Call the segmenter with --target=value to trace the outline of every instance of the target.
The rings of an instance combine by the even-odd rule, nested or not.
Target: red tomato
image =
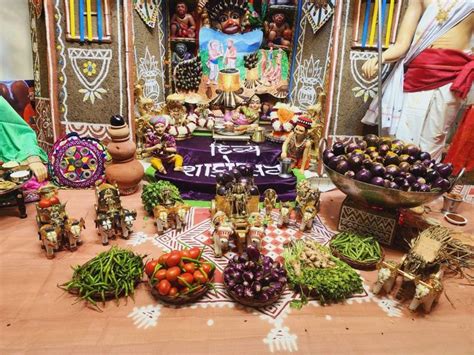
[[[204,271],[204,273],[199,270],[198,270],[194,272],[193,276],[196,281],[197,282],[201,284],[206,283],[208,280],[207,274]]]
[[[181,273],[181,271],[179,267],[177,266],[173,266],[166,271],[166,279],[171,282],[176,280],[177,278]]]
[[[190,258],[191,256],[190,251],[188,250],[185,250],[181,251],[181,256],[183,257]]]
[[[153,259],[147,263],[145,267],[145,271],[149,278],[151,275],[153,275],[153,273],[157,264],[158,264],[158,260],[157,259]]]
[[[161,269],[157,271],[154,276],[156,280],[162,280],[166,279],[167,275],[167,270],[163,269]]]
[[[154,287],[157,287],[159,293],[164,296],[168,295],[170,291],[171,287],[171,285],[169,281],[167,280],[162,280]]]
[[[207,274],[209,275],[212,270],[213,269],[211,264],[207,263],[203,263],[201,266],[203,271]]]
[[[189,263],[184,264],[183,269],[188,273],[189,273],[193,274],[196,268],[194,263],[191,262]]]
[[[178,277],[178,281],[179,285],[184,286],[186,286],[186,283],[190,285],[193,283],[194,279],[192,274],[190,273],[183,273]]]
[[[201,252],[201,249],[197,247],[194,247],[189,250],[190,256],[193,259],[197,259],[199,256]]]
[[[41,199],[38,204],[39,207],[42,208],[47,208],[51,206],[51,201],[50,203],[49,199]]]
[[[158,261],[159,259],[159,263],[165,265],[168,257],[169,255],[169,253],[164,253],[166,254],[162,254],[159,258]]]
[[[172,251],[169,255],[166,261],[167,266],[170,267],[175,266],[179,264],[181,260],[181,256],[179,251]]]
[[[176,296],[178,293],[178,289],[176,287],[172,287],[170,290],[168,295],[172,297]]]
[[[51,205],[55,205],[60,203],[60,202],[57,196],[54,196],[49,199],[49,200],[51,204]]]

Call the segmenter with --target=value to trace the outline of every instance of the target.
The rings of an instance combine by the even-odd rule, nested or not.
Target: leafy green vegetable
[[[172,202],[183,202],[179,191],[177,187],[171,183],[164,180],[160,180],[160,181],[153,183],[148,184],[144,186],[141,196],[142,202],[146,211],[151,215],[155,206],[164,202],[162,200],[163,192],[166,188],[171,192],[169,197]]]
[[[284,265],[287,273],[290,286],[301,293],[301,301],[292,302],[292,307],[299,308],[308,301],[310,295],[318,298],[322,304],[342,300],[356,293],[363,292],[362,281],[357,272],[345,263],[338,259],[330,255],[329,249],[316,243],[309,244],[301,241],[293,243],[290,247],[285,250],[283,254],[285,260]],[[311,262],[301,262],[304,251],[308,249],[308,245],[315,250],[319,249],[319,255],[324,254],[331,262],[329,267],[315,267]]]

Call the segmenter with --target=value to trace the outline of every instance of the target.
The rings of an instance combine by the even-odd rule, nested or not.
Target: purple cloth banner
[[[170,181],[180,189],[183,198],[197,200],[210,200],[214,198],[216,186],[215,175],[219,172],[231,169],[236,166],[250,162],[256,165],[254,175],[255,181],[262,195],[267,188],[275,189],[281,200],[290,200],[295,198],[295,192],[296,178],[292,177],[285,179],[279,177],[280,169],[279,158],[281,151],[281,145],[268,142],[259,145],[255,144],[214,142],[211,138],[203,137],[195,137],[189,140],[178,142],[178,152],[184,157],[183,172],[174,172],[172,166],[167,166],[168,174],[163,175],[155,171],[155,178]]]

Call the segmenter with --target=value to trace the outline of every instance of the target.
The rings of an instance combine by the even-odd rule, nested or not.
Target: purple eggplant
[[[383,178],[379,176],[377,176],[373,177],[370,181],[370,184],[380,186],[384,186],[384,180]]]
[[[255,185],[251,187],[250,186],[249,193],[253,196],[258,196],[259,194],[259,190],[257,186]]]
[[[386,173],[391,175],[395,177],[399,175],[401,171],[399,167],[397,165],[391,164],[387,166],[386,167]]]
[[[374,163],[371,168],[370,170],[373,175],[376,176],[383,176],[386,172],[386,170],[383,164],[379,163]]]
[[[372,175],[370,171],[366,169],[362,169],[358,171],[355,176],[355,179],[361,181],[368,183],[369,183],[372,177]]]
[[[343,174],[349,170],[350,166],[348,162],[349,161],[344,160],[340,160],[337,164],[335,170],[336,171],[341,174]]]
[[[431,190],[430,186],[426,184],[421,184],[420,188],[420,192],[430,192]]]
[[[378,148],[378,153],[382,156],[388,155],[387,154],[390,150],[390,146],[387,144],[381,144]]]
[[[378,147],[380,140],[378,136],[374,134],[366,134],[363,139],[367,144],[368,147]]]
[[[331,158],[335,156],[333,152],[329,149],[325,149],[323,153],[323,161],[325,164],[329,164],[328,163],[330,159]]]
[[[429,169],[427,172],[425,177],[427,182],[432,182],[436,180],[436,179],[440,177],[440,175],[437,171],[433,169]]]
[[[426,182],[425,178],[421,177],[418,177],[416,180],[416,182],[420,184],[420,185],[425,184],[426,184]]]
[[[410,172],[413,174],[418,177],[421,176],[421,177],[425,176],[427,172],[427,168],[422,164],[415,164],[411,167]]]
[[[404,172],[409,172],[409,171],[411,167],[410,163],[409,163],[405,161],[403,163],[402,161],[399,165],[400,170]]]
[[[411,156],[416,157],[419,155],[420,151],[420,150],[416,145],[412,144],[408,144],[406,145],[405,146],[403,150],[402,149],[403,154],[407,154]]]
[[[354,178],[356,173],[354,171],[350,170],[349,170],[345,172],[344,175],[350,177],[350,178]]]
[[[363,160],[362,165],[365,169],[369,169],[370,170],[373,164],[373,163],[370,158],[366,159]]]
[[[410,191],[420,191],[421,185],[420,183],[416,182],[412,184],[411,183]]]
[[[361,149],[360,148],[359,144],[355,143],[352,143],[348,144],[345,148],[346,155],[348,153],[350,153],[357,149]]]
[[[357,171],[362,167],[363,159],[363,155],[357,154],[353,154],[348,158],[348,162],[351,170]]]
[[[450,163],[445,164],[441,163],[442,164],[437,164],[436,163],[435,168],[442,178],[447,178],[452,174],[453,170],[453,165]]]
[[[399,157],[396,153],[392,152],[388,152],[384,160],[384,165],[388,166],[389,165],[394,165],[398,166],[400,162],[400,158]]]
[[[410,184],[412,184],[417,181],[417,177],[414,174],[410,173],[406,173],[405,178]]]
[[[448,190],[450,186],[450,184],[449,180],[445,179],[446,178],[439,177],[432,183],[431,188],[438,188],[444,191]]]
[[[227,191],[228,190],[224,187],[226,186],[221,186],[217,187],[216,191],[217,195],[221,196],[225,196]]]
[[[345,154],[345,147],[343,143],[341,142],[337,142],[333,144],[332,149],[333,153],[337,156]]]
[[[343,159],[342,156],[335,156],[331,158],[330,158],[327,164],[329,168],[333,169],[334,170],[336,169],[337,163]]]
[[[418,154],[418,159],[422,161],[427,160],[431,160],[431,156],[428,152],[422,151]]]
[[[255,246],[251,245],[247,247],[246,251],[250,261],[257,262],[260,258],[261,254],[259,250]]]

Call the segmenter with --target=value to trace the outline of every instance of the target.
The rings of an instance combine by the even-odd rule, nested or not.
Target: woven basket
[[[193,302],[204,296],[210,288],[207,284],[203,284],[201,288],[198,289],[190,294],[183,295],[179,295],[174,297],[166,296],[161,295],[149,282],[150,289],[153,296],[158,300],[168,304],[181,305]]]
[[[283,293],[285,289],[286,288],[282,288],[282,291],[278,294],[266,301],[262,301],[253,299],[244,298],[240,297],[237,295],[232,291],[230,289],[226,283],[224,281],[224,285],[227,292],[231,297],[232,299],[241,304],[245,306],[257,308],[268,306],[276,302],[280,298]]]
[[[381,255],[379,259],[379,260],[372,262],[365,262],[353,260],[339,252],[335,247],[331,246],[330,247],[331,253],[336,257],[348,264],[350,266],[356,269],[361,270],[373,270],[375,269],[378,262],[384,258],[384,252],[382,248],[381,249]]]

